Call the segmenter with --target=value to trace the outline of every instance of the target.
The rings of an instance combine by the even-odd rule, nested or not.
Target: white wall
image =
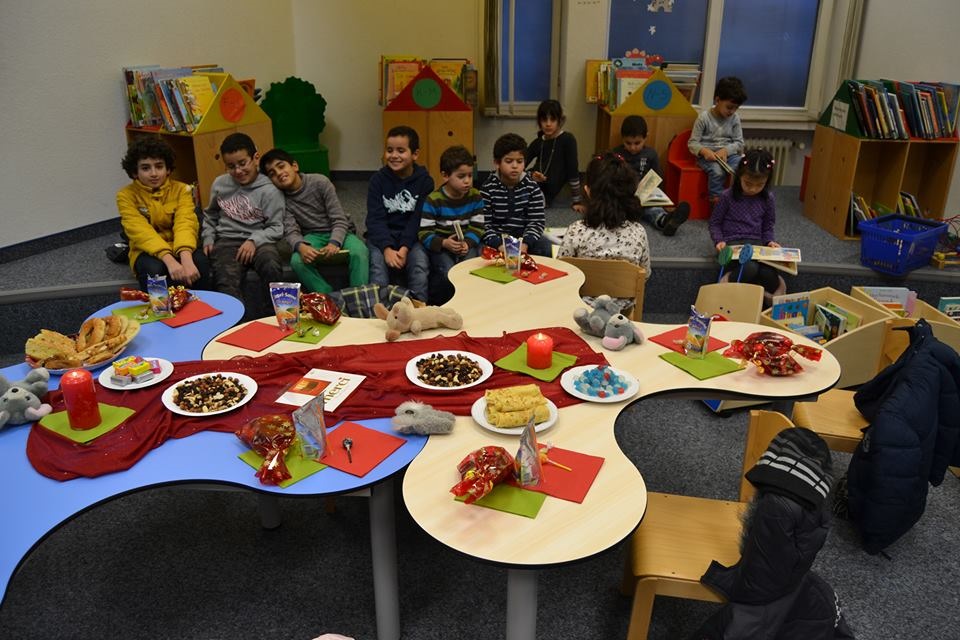
[[[205,0],[201,1],[169,0],[156,4],[116,0],[3,0],[0,4],[0,124],[3,151],[0,160],[0,246],[5,246],[116,217],[115,192],[128,181],[119,164],[126,145],[123,129],[127,116],[122,87],[121,66],[152,63],[166,65],[217,63],[239,77],[256,77],[259,82],[284,79],[294,68],[290,2],[286,0]]]
[[[956,26],[960,23],[960,3],[947,0],[913,0],[906,4],[889,1],[875,1],[866,3],[861,43],[855,77],[868,79],[879,78],[960,82],[960,47],[958,47]],[[960,214],[960,165],[955,169],[946,211],[946,216]]]

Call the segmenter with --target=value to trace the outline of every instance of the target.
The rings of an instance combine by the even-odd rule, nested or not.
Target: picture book
[[[634,194],[640,199],[642,206],[673,206],[673,202],[658,186],[663,180],[655,171],[649,170],[640,181]]]
[[[459,96],[463,99],[463,93],[462,72],[464,67],[471,62],[465,58],[434,58],[430,60],[429,65],[436,74]]]
[[[753,250],[752,259],[757,260],[774,268],[796,276],[798,272],[797,264],[801,261],[801,254],[799,248],[774,247],[753,245]],[[732,261],[736,261],[739,257],[740,251],[743,245],[735,245],[731,247],[733,252],[731,258]]]
[[[892,311],[900,311],[899,315],[911,315],[914,311],[917,296],[916,292],[905,287],[885,286],[864,286],[862,288],[865,293],[884,306]]]
[[[805,322],[809,312],[810,301],[808,293],[796,293],[794,294],[786,294],[778,296],[774,296],[772,300],[771,317],[774,320],[781,320],[790,321],[796,319],[802,324]]]
[[[727,173],[734,176],[735,171],[725,160],[718,157],[716,161],[721,168]]]
[[[348,264],[350,254],[348,250],[344,249],[341,249],[334,253],[329,255],[320,255],[315,258],[316,262],[327,265],[344,265]]]
[[[414,56],[381,56],[380,65],[380,88],[381,98],[380,103],[385,106],[391,102],[421,70],[426,64],[425,60]]]
[[[860,326],[861,322],[861,316],[842,307],[832,302],[825,302],[824,306],[845,318],[846,322],[846,330],[850,331]]]
[[[950,317],[956,321],[960,322],[960,296],[950,296],[948,297],[942,297],[939,299],[938,306],[939,311]]]
[[[823,305],[816,305],[815,311],[814,322],[827,341],[832,340],[846,331],[846,319]]]
[[[194,120],[195,124],[199,124],[200,120],[212,104],[215,98],[214,90],[208,77],[201,75],[192,75],[179,78],[179,83],[185,99],[189,104]]]
[[[301,378],[292,384],[276,401],[278,403],[300,407],[318,395],[322,393],[324,398],[324,405],[326,412],[334,411],[364,380],[366,376],[322,369],[311,369]]]

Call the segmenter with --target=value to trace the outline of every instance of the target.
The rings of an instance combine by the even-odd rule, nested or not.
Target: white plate
[[[171,411],[180,415],[192,417],[203,417],[216,415],[228,412],[240,407],[249,402],[258,390],[258,386],[255,380],[248,376],[233,372],[212,372],[188,377],[167,388],[162,395],[162,403]],[[225,409],[205,413],[189,412],[182,409],[173,402],[172,398],[174,389],[185,382],[218,374],[227,377],[236,377],[246,390],[246,394],[237,404]]]
[[[562,375],[560,380],[562,388],[572,396],[586,401],[600,403],[616,403],[629,399],[639,391],[639,382],[634,376],[624,371],[609,366],[610,370],[622,377],[628,385],[624,393],[603,398],[582,393],[575,388],[574,381],[585,371],[597,368],[598,365],[582,365],[566,370]]]
[[[471,406],[471,414],[475,421],[482,427],[492,432],[501,434],[514,435],[520,435],[525,427],[505,428],[499,428],[494,426],[488,422],[485,416],[486,404],[486,397],[481,397]],[[541,423],[535,424],[535,431],[538,433],[552,427],[556,422],[558,418],[558,408],[552,401],[546,399],[547,406],[549,411],[549,416],[547,420]]]
[[[475,386],[483,382],[493,374],[493,365],[489,360],[471,352],[454,350],[439,350],[424,353],[414,357],[407,362],[405,370],[408,379],[417,386],[427,389],[443,391],[459,390]],[[419,371],[416,365],[417,361],[436,354],[445,355],[461,355],[474,361],[481,368],[481,376],[474,382],[464,385],[453,387],[443,387],[427,384],[419,378]]]
[[[103,370],[99,375],[98,381],[103,387],[114,390],[124,391],[140,389],[152,386],[164,380],[170,376],[174,369],[173,364],[169,361],[161,358],[143,357],[143,360],[157,360],[160,366],[161,371],[149,380],[140,383],[135,382],[125,385],[119,385],[111,381],[111,377],[113,373],[113,367],[111,366]],[[113,360],[109,362],[112,364]]]

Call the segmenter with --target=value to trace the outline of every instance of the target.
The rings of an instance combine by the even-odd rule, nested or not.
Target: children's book
[[[774,247],[753,245],[753,250],[752,259],[757,260],[774,268],[783,271],[792,275],[797,275],[798,271],[797,265],[801,260],[801,254],[799,248]],[[739,257],[740,251],[743,245],[735,245],[731,247],[733,252],[731,258],[732,261],[736,261]]]
[[[715,161],[716,161],[721,168],[727,173],[734,176],[735,170],[723,159],[717,157]]]
[[[794,294],[786,294],[778,296],[774,296],[772,300],[771,317],[774,320],[793,321],[798,320],[802,325],[806,320],[809,311],[810,301],[808,293],[796,293]]]
[[[960,296],[952,296],[948,297],[940,297],[938,304],[938,309],[943,313],[956,321],[960,322]]]
[[[462,73],[465,66],[470,64],[469,60],[465,58],[434,58],[430,60],[429,65],[434,72],[459,96],[463,99],[463,90]]]
[[[842,307],[832,302],[827,302],[825,302],[824,306],[845,318],[846,322],[846,330],[849,331],[855,329],[861,325],[861,316]]]
[[[662,178],[653,170],[647,172],[638,184],[635,194],[640,200],[642,205],[646,207],[659,206],[673,206],[673,201],[659,188]]]
[[[314,261],[327,265],[333,265],[348,264],[350,252],[345,249],[340,249],[335,253],[328,255],[322,255],[317,257]]]
[[[823,305],[816,305],[814,323],[819,329],[827,341],[834,339],[846,331],[846,319]]]
[[[913,315],[917,296],[916,292],[904,287],[882,286],[863,286],[863,291],[872,298],[887,308],[901,316]]]
[[[275,402],[300,407],[322,393],[324,398],[324,409],[329,412],[334,411],[364,380],[365,376],[356,374],[319,369],[311,369],[301,378],[292,384]]]

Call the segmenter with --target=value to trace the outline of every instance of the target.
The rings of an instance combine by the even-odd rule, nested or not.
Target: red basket
[[[941,235],[947,231],[947,225],[941,222],[896,214],[892,214],[878,218],[859,222],[858,227],[861,233],[861,263],[879,272],[898,276],[903,275],[909,271],[928,265]]]

